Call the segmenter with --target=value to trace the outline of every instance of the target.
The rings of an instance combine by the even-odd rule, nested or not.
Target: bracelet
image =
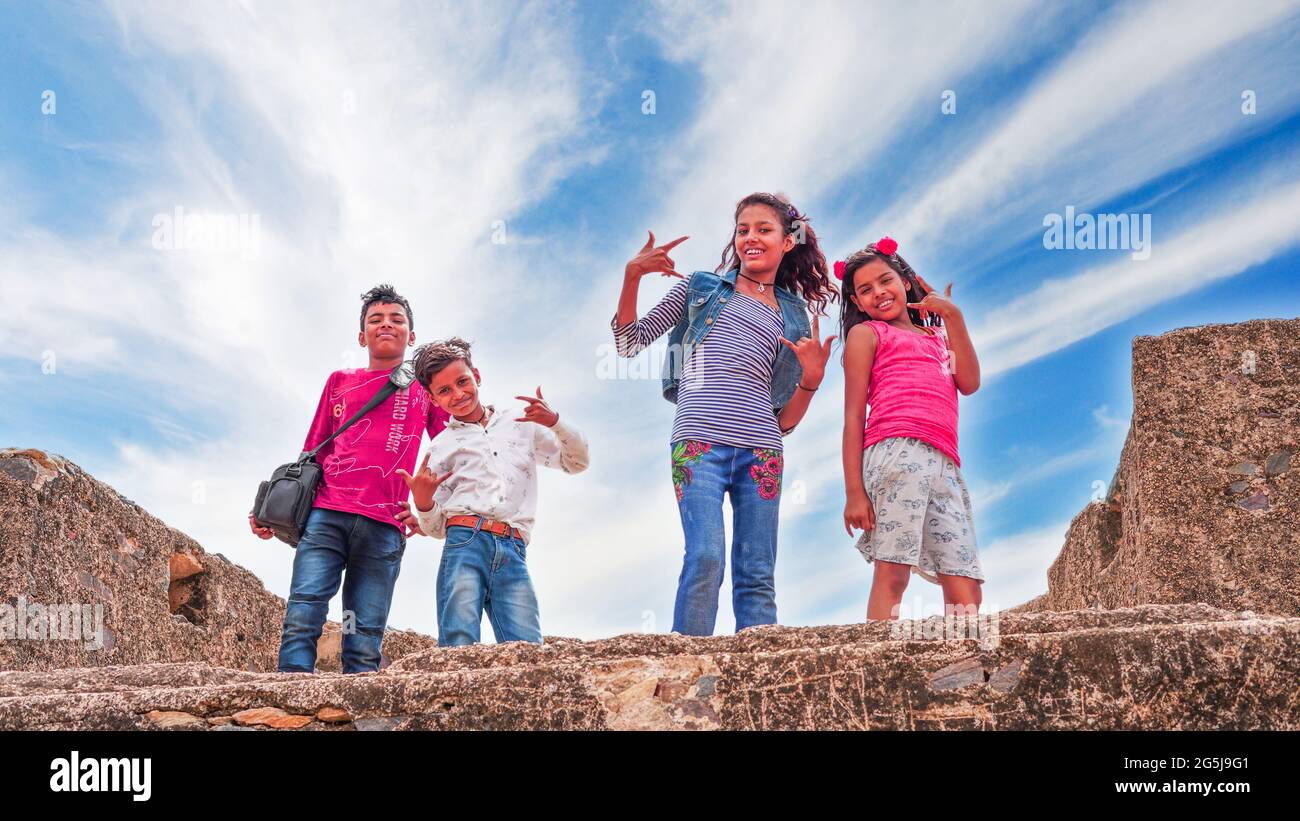
[[[796,386],[810,392],[815,392],[818,388],[809,388],[800,383]]]

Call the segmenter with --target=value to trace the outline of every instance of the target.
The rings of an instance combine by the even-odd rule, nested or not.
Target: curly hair
[[[783,228],[783,235],[796,234],[796,246],[783,256],[775,280],[776,285],[802,295],[816,314],[824,314],[827,303],[837,298],[837,294],[829,279],[829,268],[808,217],[797,209],[784,195],[756,191],[737,202],[733,218],[733,226],[746,207],[757,204],[766,205],[774,211]],[[722,253],[722,260],[715,273],[740,268],[740,259],[735,248],[734,228],[733,235]]]
[[[396,304],[402,306],[406,314],[408,329],[414,331],[414,321],[413,314],[407,299],[397,293],[391,284],[383,283],[372,288],[360,296],[363,303],[360,316],[360,328],[364,331],[367,312],[373,304]]]
[[[427,343],[416,349],[413,359],[416,380],[428,391],[433,376],[455,361],[464,361],[469,368],[473,368],[469,343],[457,336],[449,339]]]
[[[841,285],[840,334],[841,341],[846,341],[848,333],[852,327],[871,318],[861,310],[850,297],[854,292],[855,273],[870,261],[879,259],[896,272],[904,283],[907,302],[920,303],[925,293],[910,265],[898,253],[886,254],[877,250],[876,243],[872,243],[850,255],[844,262],[843,277]],[[936,327],[942,324],[941,318],[931,313],[924,320],[919,311],[913,308],[907,308],[908,316],[915,325]]]

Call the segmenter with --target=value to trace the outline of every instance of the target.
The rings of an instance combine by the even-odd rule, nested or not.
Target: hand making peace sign
[[[803,372],[800,382],[808,388],[814,388],[819,385],[824,375],[825,366],[830,356],[835,336],[827,337],[824,342],[819,342],[820,337],[819,318],[815,313],[812,320],[812,336],[803,338],[793,344],[782,335],[780,342],[793,351],[797,357]]]
[[[637,256],[628,262],[624,272],[626,276],[639,278],[649,273],[659,272],[664,276],[669,276],[686,279],[684,275],[677,273],[675,269],[675,264],[668,255],[669,251],[688,238],[687,236],[680,237],[662,246],[655,247],[653,231],[651,231],[647,242],[640,251]]]

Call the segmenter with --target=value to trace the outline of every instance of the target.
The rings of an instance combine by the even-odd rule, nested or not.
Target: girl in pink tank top
[[[843,458],[846,486],[845,527],[851,537],[855,528],[863,531],[856,546],[874,569],[867,619],[899,618],[900,603],[912,572],[942,586],[947,615],[974,615],[980,606],[983,577],[979,562],[969,496],[961,472],[957,445],[958,393],[969,395],[979,388],[979,364],[961,312],[950,298],[952,285],[940,296],[897,254],[897,242],[887,236],[835,264],[835,273],[842,281],[841,322],[846,389]]]

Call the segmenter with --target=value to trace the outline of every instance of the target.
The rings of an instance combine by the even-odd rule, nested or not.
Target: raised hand
[[[427,451],[424,458],[414,476],[399,468],[396,472],[406,483],[412,494],[418,509],[427,510],[432,507],[434,493],[443,481],[452,476],[451,471],[440,477],[427,467],[431,454]]]
[[[525,417],[517,418],[513,421],[531,421],[549,427],[554,427],[560,416],[550,408],[544,400],[540,386],[537,386],[536,397],[520,396],[514,397],[529,403],[524,411]]]
[[[948,283],[944,295],[939,295],[919,274],[915,277],[925,292],[922,301],[918,303],[907,303],[907,307],[919,309],[923,318],[930,312],[946,320],[955,315],[959,315],[960,311],[951,300],[952,282]]]
[[[673,260],[668,256],[668,252],[687,239],[687,235],[680,237],[662,246],[655,246],[653,232],[649,232],[649,238],[647,242],[635,257],[626,264],[625,271],[625,276],[638,279],[646,274],[658,272],[662,275],[686,279],[683,275],[676,272]]]
[[[835,336],[827,337],[823,342],[819,342],[820,335],[819,318],[815,313],[812,322],[812,336],[803,338],[794,344],[782,336],[779,341],[793,351],[797,357],[802,370],[801,383],[810,388],[816,388],[820,383],[824,375],[825,366],[830,356]]]

